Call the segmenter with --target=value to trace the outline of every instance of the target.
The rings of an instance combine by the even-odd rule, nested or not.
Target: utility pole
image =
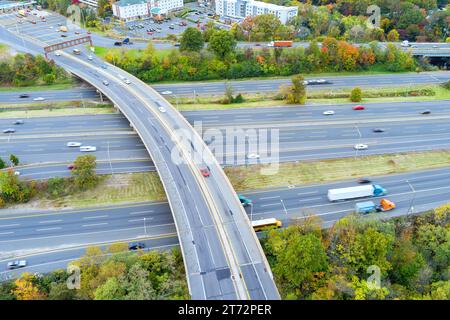
[[[407,212],[407,214],[408,216],[410,212],[413,213],[414,213],[414,204],[416,196],[416,192],[415,190],[409,181],[410,180],[406,180],[406,181],[411,189],[413,193],[413,197],[411,201],[410,205]]]
[[[147,234],[146,225],[146,218],[144,217],[143,221],[144,219],[144,230],[145,236]]]
[[[282,205],[286,215],[287,217],[288,213],[286,207],[284,203],[283,199],[280,199]]]

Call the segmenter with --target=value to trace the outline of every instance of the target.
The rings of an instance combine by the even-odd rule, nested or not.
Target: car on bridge
[[[27,261],[25,260],[15,260],[17,261],[8,262],[7,267],[7,269],[11,270],[26,267],[27,265]]]
[[[204,168],[200,168],[200,171],[203,177],[208,177],[210,176],[210,172],[208,168],[206,167],[202,167]]]
[[[110,85],[108,84],[110,83],[106,80],[103,80],[102,83],[106,86]]]

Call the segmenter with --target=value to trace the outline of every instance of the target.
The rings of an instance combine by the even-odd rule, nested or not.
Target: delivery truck
[[[374,201],[369,201],[357,203],[355,205],[355,212],[358,213],[366,214],[374,212],[384,212],[392,210],[396,207],[395,203],[387,199],[381,199],[380,203],[379,205],[375,205]]]
[[[282,40],[284,41],[279,40],[281,41],[272,41],[267,45],[270,47],[274,47],[278,48],[283,47],[292,47],[293,43],[293,41],[288,41]]]
[[[336,201],[347,200],[368,197],[379,196],[386,195],[388,191],[379,185],[371,184],[367,185],[346,188],[332,189],[328,190],[328,199],[333,202]]]

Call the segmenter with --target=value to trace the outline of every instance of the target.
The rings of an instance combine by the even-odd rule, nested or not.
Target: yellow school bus
[[[274,218],[268,218],[270,219],[266,219],[256,220],[252,221],[252,226],[255,232],[256,232],[266,229],[264,228],[273,227],[279,228],[282,226],[282,222],[281,221]]]

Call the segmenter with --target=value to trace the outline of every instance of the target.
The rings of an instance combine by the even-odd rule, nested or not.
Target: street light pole
[[[286,215],[287,217],[288,213],[284,203],[283,199],[280,199],[282,205]]]
[[[355,125],[355,128],[359,136],[358,143],[358,145],[361,144],[362,135],[360,131],[357,122]],[[360,149],[356,148],[355,153],[355,160],[358,156],[358,154],[359,150]]]
[[[253,203],[251,203],[250,206],[251,206],[250,217],[251,222],[252,222],[253,208]]]
[[[144,230],[145,236],[147,234],[146,227],[146,219],[144,216]]]
[[[416,191],[415,190],[409,181],[410,180],[406,180],[406,181],[411,189],[413,193],[413,197],[411,201],[410,205],[407,212],[407,214],[408,216],[411,210],[411,213],[414,213],[414,204],[416,195]]]

